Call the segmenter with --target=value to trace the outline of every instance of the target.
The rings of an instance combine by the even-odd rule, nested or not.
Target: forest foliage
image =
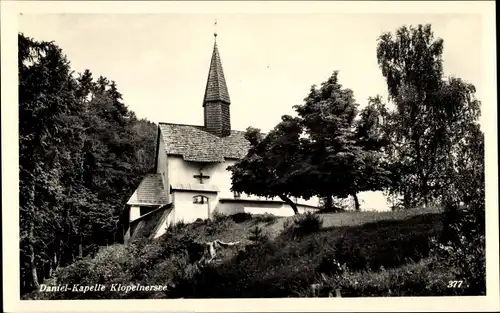
[[[95,250],[99,246],[112,244],[122,237],[121,222],[124,217],[124,205],[146,172],[153,168],[156,128],[154,123],[138,118],[124,104],[116,83],[102,76],[95,79],[89,69],[82,73],[74,73],[67,58],[55,43],[38,41],[19,34],[18,38],[19,90],[19,154],[20,204],[20,258],[21,292],[36,288],[40,281],[51,275],[56,268],[67,265]]]

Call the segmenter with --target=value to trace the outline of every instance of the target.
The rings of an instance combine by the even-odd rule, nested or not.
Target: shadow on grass
[[[397,220],[392,220],[386,219],[373,222],[368,222],[363,224],[352,226],[331,226],[322,228],[319,232],[330,232],[333,230],[338,230],[342,229],[347,231],[372,230],[383,230],[387,228],[391,228],[395,227],[399,228],[403,227],[405,228],[409,227],[411,228],[417,225],[424,224],[424,225],[433,223],[437,220],[442,221],[443,217],[443,213],[429,213],[416,216],[409,217],[405,219]]]

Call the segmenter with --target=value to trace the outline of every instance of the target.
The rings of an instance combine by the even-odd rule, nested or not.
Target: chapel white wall
[[[141,216],[140,213],[140,207],[138,206],[131,206],[130,208],[129,221],[131,222],[135,220]]]
[[[217,163],[210,163],[202,164],[184,161],[181,156],[174,156],[170,155],[167,160],[169,179],[171,184],[199,183],[199,180],[193,177],[193,175],[198,175],[201,166],[204,175],[210,176],[210,178],[202,180],[204,184],[213,185],[217,186],[219,189],[219,193],[217,199],[217,203],[219,198],[234,198],[233,193],[230,191],[231,187],[231,172],[227,170],[227,167],[235,164],[237,160],[226,160],[225,162]],[[317,197],[313,197],[307,200],[300,198],[297,199],[297,204],[300,204],[312,206],[317,206],[319,200]],[[244,193],[240,195],[240,199],[257,200],[265,200],[264,197],[251,196]],[[268,198],[270,200],[281,201],[280,197]]]
[[[163,185],[167,198],[167,203],[170,203],[169,185],[168,172],[168,164],[167,155],[164,142],[162,138],[161,130],[159,130],[158,147],[158,151],[156,168],[157,168],[156,172],[160,174],[161,174]]]
[[[226,162],[222,163],[204,163],[187,162],[180,156],[174,156],[170,155],[167,160],[170,183],[173,184],[198,184],[199,180],[192,175],[198,175],[201,167],[203,175],[211,176],[209,178],[203,180],[203,184],[212,185],[216,185],[220,190],[220,197],[232,197],[232,192],[230,192],[231,183],[230,174],[226,169],[230,164]]]

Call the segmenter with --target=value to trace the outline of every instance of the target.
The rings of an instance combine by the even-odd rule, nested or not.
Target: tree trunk
[[[34,221],[35,211],[34,207],[36,191],[36,186],[34,181],[31,181],[31,187],[29,196],[30,196],[29,202],[31,212],[31,216],[27,217],[30,219],[28,229],[28,247],[30,259],[30,266],[32,282],[32,286],[37,289],[39,289],[39,284],[36,266],[35,257],[35,253],[33,244],[34,242]]]
[[[54,274],[57,270],[59,266],[61,257],[61,241],[60,238],[57,242],[57,244],[54,252],[53,257],[51,260],[51,266],[49,274],[49,278],[53,277]]]
[[[44,277],[42,278],[50,278],[52,276],[52,272],[53,262],[52,257],[49,257],[48,264],[46,264],[46,268],[44,270]]]
[[[55,265],[57,261],[57,257],[55,252],[53,257],[49,259],[49,265],[48,278],[49,278],[53,277]]]
[[[333,204],[332,195],[327,195],[325,201],[326,199],[325,204],[325,210],[328,211],[332,210]]]
[[[286,203],[293,209],[295,215],[299,214],[299,212],[296,203],[295,203],[290,199],[284,195],[279,195],[280,199],[281,199]]]
[[[355,209],[358,213],[360,210],[360,204],[357,196],[356,193],[354,193],[352,194],[355,204]]]
[[[82,238],[80,235],[79,250],[79,255],[78,255],[81,259],[83,256],[83,247]]]
[[[29,231],[29,236],[28,234],[29,240],[29,244],[28,244],[30,256],[30,264],[32,279],[32,283],[34,288],[39,289],[40,285],[39,286],[37,271],[35,261],[35,254],[33,244],[33,236],[34,236],[33,232],[34,224],[33,226],[33,221],[30,222]]]
[[[423,181],[422,192],[423,194],[424,208],[427,208],[429,203],[429,190],[428,186],[427,179],[424,179]]]

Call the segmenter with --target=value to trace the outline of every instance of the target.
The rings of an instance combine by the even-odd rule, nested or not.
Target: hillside
[[[356,296],[450,295],[458,291],[445,288],[448,281],[454,279],[451,269],[442,269],[431,253],[431,239],[442,234],[443,214],[437,209],[388,212],[349,212],[300,216],[301,222],[294,223],[297,217],[278,218],[271,215],[253,216],[242,214],[227,217],[218,215],[213,221],[206,220],[187,225],[179,224],[169,229],[165,235],[153,241],[137,241],[127,245],[114,245],[101,249],[94,258],[82,259],[67,267],[59,269],[54,279],[45,284],[115,284],[168,285],[170,290],[163,292],[123,292],[30,294],[28,298],[134,298],[292,297],[311,296],[311,284],[322,283],[318,296],[327,296],[335,289],[339,289],[343,297]],[[208,242],[216,239],[227,241],[242,241],[238,245],[221,250],[216,261],[202,268],[194,264],[199,257],[190,252],[193,242]],[[252,239],[252,229],[261,228],[261,235]]]

